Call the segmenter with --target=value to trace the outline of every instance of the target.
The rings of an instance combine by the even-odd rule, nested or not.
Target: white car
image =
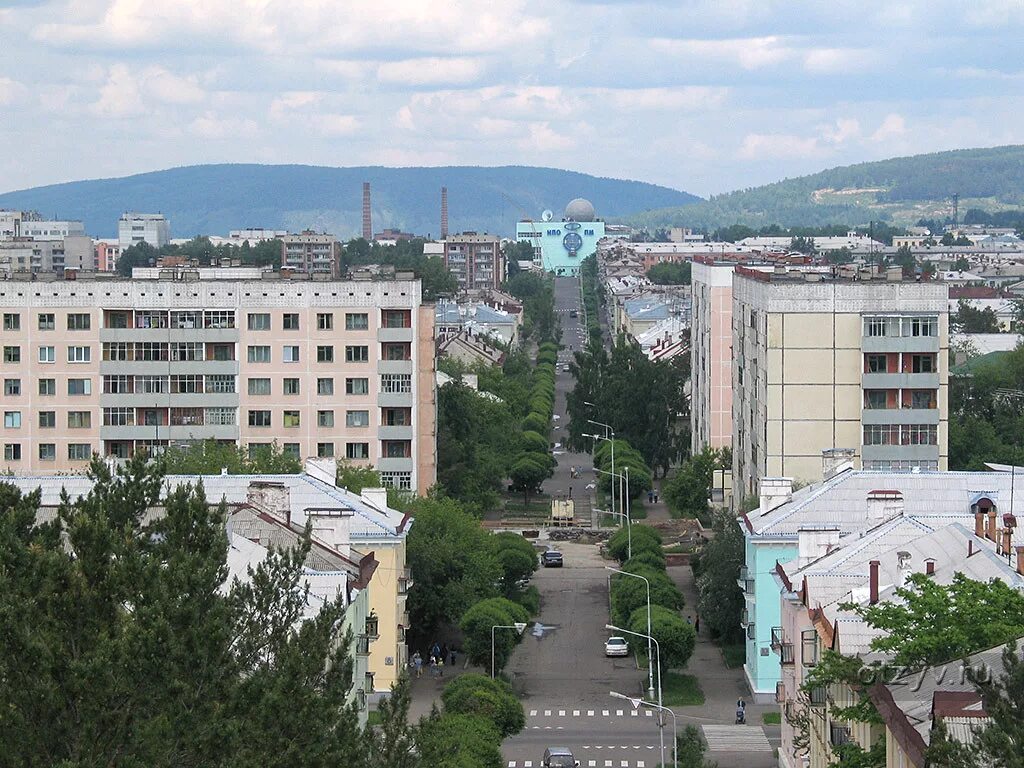
[[[629,652],[628,643],[624,637],[614,636],[608,639],[605,644],[605,653],[606,657],[621,656],[627,656]]]

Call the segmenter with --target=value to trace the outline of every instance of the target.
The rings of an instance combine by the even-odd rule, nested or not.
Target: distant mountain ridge
[[[386,227],[424,235],[439,236],[441,186],[448,187],[449,231],[475,230],[511,236],[516,221],[527,216],[539,219],[546,208],[560,215],[566,204],[575,197],[589,198],[601,218],[623,218],[645,210],[696,203],[700,198],[681,191],[642,182],[606,178],[557,169],[520,166],[486,167],[463,166],[406,168],[368,167],[341,168],[299,165],[220,164],[187,166],[117,178],[69,182],[0,194],[0,208],[38,210],[43,216],[84,221],[87,233],[97,237],[115,236],[118,217],[126,210],[164,213],[171,222],[172,237],[189,237],[199,234],[226,234],[232,229],[260,227],[298,231],[308,228],[331,232],[345,239],[361,233],[362,182],[371,183],[373,228],[376,234]]]
[[[960,215],[972,207],[992,211],[1024,205],[1024,145],[1010,145],[991,148],[958,150],[889,159],[829,169],[818,173],[717,196],[693,205],[646,212],[629,218],[631,223],[651,229],[676,225],[712,229],[737,223],[757,227],[773,224],[788,226],[836,224],[858,225],[885,219],[905,226],[923,218],[942,218],[952,212],[952,197],[958,194]]]

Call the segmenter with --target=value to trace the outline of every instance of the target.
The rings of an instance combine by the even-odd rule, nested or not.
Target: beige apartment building
[[[480,291],[500,288],[505,278],[505,266],[499,238],[485,233],[466,232],[461,234],[449,236],[444,242],[444,260],[446,268],[456,277],[460,291]]]
[[[705,448],[723,448],[732,446],[732,284],[735,261],[718,262],[713,257],[694,257],[692,264],[691,343],[691,450],[697,454]]]
[[[733,474],[736,498],[756,494],[760,477],[785,477],[804,483],[820,476],[822,452],[833,448],[854,449],[859,467],[877,470],[947,469],[948,310],[945,284],[903,280],[898,268],[884,272],[842,267],[828,273],[793,271],[781,266],[770,272],[737,266],[734,274],[732,322],[733,344]]]
[[[340,275],[340,266],[341,244],[334,235],[317,233],[308,230],[298,234],[290,234],[281,238],[282,246],[282,257],[281,266],[298,272],[321,276],[326,276],[337,279]]]
[[[152,279],[36,282],[0,281],[0,312],[2,316],[0,470],[40,474],[84,471],[93,453],[124,459],[141,449],[153,450],[208,439],[237,443],[252,452],[274,444],[298,458],[335,458],[377,468],[385,484],[424,493],[435,481],[434,306],[421,304],[420,281],[327,281],[230,279],[224,270],[152,270]]]

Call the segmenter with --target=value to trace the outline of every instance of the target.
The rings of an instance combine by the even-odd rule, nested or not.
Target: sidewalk
[[[441,695],[445,686],[452,680],[464,674],[474,673],[488,675],[489,671],[482,668],[469,665],[465,656],[460,653],[454,669],[445,665],[442,676],[438,678],[432,677],[429,666],[424,666],[421,677],[417,679],[411,667],[408,671],[412,685],[409,718],[411,722],[418,721],[421,717],[429,715],[432,707],[435,703],[441,708]]]

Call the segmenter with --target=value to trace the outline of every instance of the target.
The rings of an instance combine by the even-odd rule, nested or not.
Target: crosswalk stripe
[[[559,710],[558,712],[558,716],[561,717],[565,717],[566,713],[566,711],[564,710]]]
[[[595,711],[593,710],[588,710],[587,712],[587,716],[589,717],[593,717],[595,713]]]
[[[532,768],[533,762],[532,764],[532,760],[528,760],[523,763],[524,768]]]
[[[620,766],[621,764],[621,768],[629,768],[628,761],[624,760],[622,760]]]
[[[702,729],[710,751],[751,752],[771,751],[771,747],[762,728],[754,726],[704,725]]]
[[[611,768],[613,764],[613,760],[606,760],[604,764],[606,768]]]
[[[630,715],[633,717],[638,717],[639,715],[638,711],[634,710],[631,710]]]
[[[641,760],[637,761],[637,768],[645,768],[645,761]]]
[[[654,716],[652,711],[648,709],[649,710],[645,710],[645,716],[650,717]]]
[[[546,717],[550,717],[551,715],[551,710],[545,710],[544,712],[544,716]]]
[[[535,710],[530,710],[529,716],[532,717],[536,717],[537,715],[537,710],[533,709]]]
[[[579,717],[580,715],[580,710],[573,710],[572,715],[574,717]]]
[[[602,710],[602,715],[603,717],[607,717],[610,715],[609,710]]]
[[[616,711],[616,716],[621,717],[624,715],[623,710],[619,709],[617,710]]]

